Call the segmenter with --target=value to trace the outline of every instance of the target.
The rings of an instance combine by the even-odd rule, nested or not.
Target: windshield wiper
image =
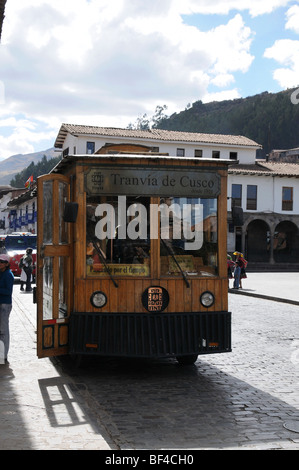
[[[180,271],[185,282],[188,288],[190,288],[190,285],[188,280],[185,274],[176,258],[174,254],[170,249],[169,247],[165,242],[163,238],[161,238],[161,241],[169,254],[173,257],[172,258],[175,262]]]
[[[118,288],[118,285],[112,275],[110,270],[100,249],[97,245],[96,242],[96,238],[90,234],[89,230],[88,233],[88,238],[97,252],[101,260],[101,261],[105,267],[115,287]]]

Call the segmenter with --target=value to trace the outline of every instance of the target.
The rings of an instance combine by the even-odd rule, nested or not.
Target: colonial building
[[[243,222],[235,227],[229,222],[228,237],[228,251],[239,250],[245,254],[252,268],[261,268],[265,266],[278,269],[285,267],[288,269],[299,268],[299,165],[295,163],[289,163],[259,161],[248,166],[241,163],[229,167],[228,188],[228,210],[231,211],[233,206],[242,207],[243,211]]]
[[[2,234],[11,233],[17,231],[27,232],[28,231],[33,231],[37,228],[35,227],[36,219],[36,201],[32,197],[31,191],[28,191],[24,188],[14,188],[8,185],[9,186],[0,186],[0,233]]]
[[[121,144],[124,151],[131,151],[133,146],[140,145],[146,147],[147,151],[163,153],[174,156],[181,156],[203,158],[218,158],[229,159],[233,161],[239,160],[246,164],[255,162],[256,150],[261,147],[255,142],[243,136],[220,135],[214,134],[205,134],[171,131],[156,129],[142,130],[111,128],[105,128],[93,126],[84,126],[68,124],[62,124],[55,142],[55,148],[64,155],[93,154],[100,151],[104,148],[109,152],[109,146],[117,144]],[[110,148],[111,153],[115,153],[115,149]],[[136,153],[141,150],[136,148]]]
[[[269,155],[268,160],[271,161],[275,162],[294,163],[299,163],[299,147],[296,148],[280,150],[272,150]]]

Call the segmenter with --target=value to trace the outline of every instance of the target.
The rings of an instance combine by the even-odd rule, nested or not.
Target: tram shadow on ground
[[[298,410],[289,404],[211,365],[203,359],[199,359],[194,366],[181,366],[174,360],[139,360],[104,358],[86,358],[80,368],[76,368],[69,357],[59,358],[58,366],[72,377],[79,393],[88,408],[89,415],[106,430],[116,447],[122,450],[135,449],[147,449],[151,450],[172,449],[269,449],[293,448],[298,446],[298,434],[287,429],[284,425],[288,420],[299,420]]]

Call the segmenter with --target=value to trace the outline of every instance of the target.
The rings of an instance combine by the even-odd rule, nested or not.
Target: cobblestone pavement
[[[299,450],[299,333],[298,328],[299,306],[242,295],[229,294],[229,306],[233,314],[233,352],[200,357],[194,366],[182,367],[172,360],[146,361],[87,359],[82,368],[76,369],[68,357],[57,360],[37,359],[35,351],[35,307],[29,294],[21,294],[15,289],[13,310],[11,316],[11,350],[9,366],[0,365],[0,449],[51,449],[148,450],[243,449],[257,450],[270,449]],[[250,273],[244,290],[259,291],[259,278],[250,279]],[[293,291],[298,291],[295,284],[297,275],[289,277],[289,282],[293,282]],[[280,297],[279,288],[273,284],[272,293]],[[276,282],[280,283],[278,276],[274,276]]]

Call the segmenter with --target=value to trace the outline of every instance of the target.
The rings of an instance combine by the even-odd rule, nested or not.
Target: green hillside
[[[263,157],[273,149],[285,149],[299,147],[299,104],[292,104],[291,95],[295,89],[290,89],[276,94],[266,92],[250,97],[239,99],[208,103],[204,104],[200,101],[194,102],[190,108],[160,120],[155,126],[160,129],[195,132],[242,135],[254,140],[263,146],[263,150],[259,152],[258,157]]]

